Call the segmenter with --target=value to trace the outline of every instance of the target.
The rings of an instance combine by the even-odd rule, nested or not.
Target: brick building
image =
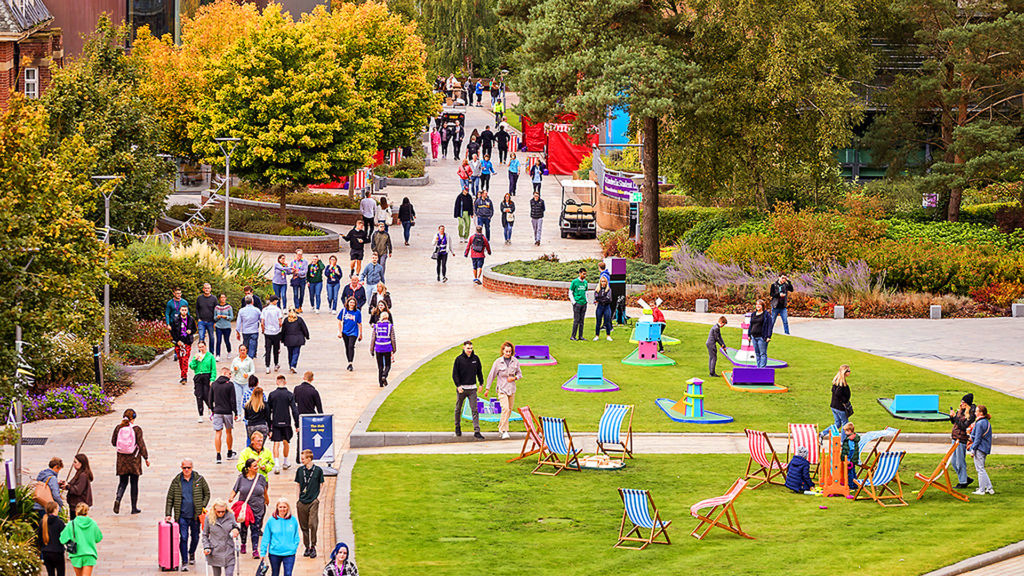
[[[0,109],[6,109],[12,91],[20,92],[30,98],[39,98],[51,84],[51,68],[63,66],[62,34],[60,30],[48,28],[54,18],[41,0],[0,0]]]

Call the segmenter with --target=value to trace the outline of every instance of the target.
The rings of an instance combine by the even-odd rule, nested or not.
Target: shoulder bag
[[[232,511],[235,515],[237,522],[242,525],[248,525],[255,522],[255,516],[248,502],[260,477],[259,472],[253,479],[249,492],[245,499],[237,501],[232,505]]]
[[[73,555],[77,553],[77,548],[76,535],[74,522],[72,519],[71,523],[72,531],[72,538],[68,542],[64,544],[64,548],[69,555]]]

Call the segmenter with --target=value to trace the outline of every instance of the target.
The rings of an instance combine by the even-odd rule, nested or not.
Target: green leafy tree
[[[516,60],[509,58],[514,47],[512,36],[502,24],[496,11],[498,4],[497,0],[426,0],[419,4],[421,15],[417,18],[429,50],[431,69],[434,73],[446,75],[459,70],[470,76],[483,73],[493,73]]]
[[[125,55],[123,47],[128,31],[126,27],[116,28],[104,14],[98,22],[96,31],[87,41],[82,54],[63,69],[55,69],[52,84],[42,100],[48,113],[53,145],[58,146],[70,138],[80,138],[96,150],[95,163],[84,168],[85,175],[121,175],[111,202],[111,224],[115,229],[142,232],[150,229],[163,208],[169,189],[172,168],[168,162],[158,157],[160,134],[154,111],[139,93],[140,74],[136,65]],[[101,204],[90,203],[92,210],[87,214],[92,221],[101,224],[104,216]]]
[[[921,69],[899,71],[890,87],[879,98],[886,111],[873,125],[864,141],[876,150],[876,161],[888,164],[891,176],[907,170],[919,172],[922,190],[939,193],[941,211],[949,221],[958,221],[964,189],[1018,177],[1024,160],[1021,135],[1024,88],[1024,1],[979,0],[968,3],[945,0],[896,0],[892,6],[896,22],[889,39],[896,45],[911,45],[911,54],[922,61]],[[924,163],[914,161],[927,146],[931,150]]]

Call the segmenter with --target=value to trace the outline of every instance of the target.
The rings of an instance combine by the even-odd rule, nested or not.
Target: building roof
[[[53,20],[53,16],[41,0],[0,0],[0,38],[7,39],[20,39]]]

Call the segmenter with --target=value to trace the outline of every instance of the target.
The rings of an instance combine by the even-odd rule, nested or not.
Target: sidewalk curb
[[[348,544],[350,551],[350,557],[355,557],[355,540],[350,508],[352,472],[358,455],[346,453],[341,455],[341,460],[338,466],[338,474],[336,478],[334,499],[335,507],[334,511],[335,533],[335,542],[344,542]]]
[[[1006,560],[1024,555],[1024,541],[1021,541],[956,563],[952,565],[924,574],[923,576],[956,576],[986,567]]]

